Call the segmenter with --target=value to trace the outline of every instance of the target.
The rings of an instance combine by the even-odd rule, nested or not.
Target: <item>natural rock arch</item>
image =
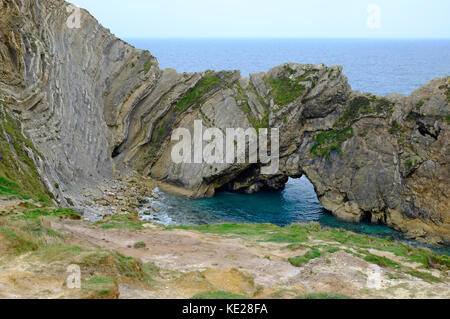
[[[362,214],[370,213],[373,222],[382,222],[406,232],[408,236],[450,243],[449,157],[450,77],[433,80],[407,97],[396,94],[384,97],[352,91],[339,66],[285,64],[269,71],[245,78],[237,71],[190,73],[179,74],[173,69],[160,70],[156,59],[147,51],[139,50],[118,39],[102,26],[86,11],[82,10],[81,29],[67,28],[67,3],[61,0],[5,1],[1,12],[2,18],[0,56],[3,75],[0,84],[0,96],[21,118],[23,131],[32,141],[43,158],[38,167],[47,187],[62,205],[82,206],[84,201],[81,189],[95,188],[100,181],[135,171],[158,180],[171,191],[194,197],[213,195],[215,190],[221,187],[241,188],[278,187],[290,176],[307,175],[315,187],[322,204],[340,218],[357,221]],[[170,133],[176,127],[190,128],[198,118],[211,127],[276,127],[280,129],[280,174],[269,178],[258,174],[258,166],[221,164],[214,166],[206,165],[175,164],[170,161]],[[239,180],[248,175],[245,184]]]

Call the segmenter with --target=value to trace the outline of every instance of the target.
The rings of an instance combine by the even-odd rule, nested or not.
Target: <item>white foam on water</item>
[[[167,210],[169,207],[166,202],[165,204],[166,194],[157,187],[153,190],[152,195],[146,199],[150,205],[152,207],[150,208],[144,208],[139,211],[142,221],[151,221],[155,223],[161,224],[165,226],[176,225],[175,221],[168,215]],[[156,213],[152,208],[154,208],[158,211]],[[149,216],[146,212],[151,212]],[[158,199],[152,196],[156,195]]]

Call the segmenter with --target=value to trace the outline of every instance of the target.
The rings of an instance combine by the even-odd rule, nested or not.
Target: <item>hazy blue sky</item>
[[[444,0],[306,0],[139,0],[72,0],[74,4],[87,9],[105,26],[118,36],[125,38],[138,37],[158,38],[177,37],[310,37],[347,37],[416,38],[441,37],[450,38],[450,0]],[[376,17],[376,10],[368,12],[369,4],[376,4],[381,9],[379,21]]]

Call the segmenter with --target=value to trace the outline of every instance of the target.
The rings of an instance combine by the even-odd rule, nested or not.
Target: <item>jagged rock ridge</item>
[[[0,98],[20,117],[23,132],[33,143],[44,159],[37,165],[48,189],[62,205],[86,207],[81,189],[94,189],[102,180],[111,180],[135,170],[162,182],[166,190],[192,197],[211,196],[220,188],[253,193],[262,189],[282,189],[288,177],[307,176],[313,184],[322,204],[339,218],[352,221],[371,220],[406,232],[409,237],[450,243],[449,154],[450,78],[435,79],[407,97],[395,94],[383,97],[352,91],[339,66],[286,64],[245,79],[238,71],[179,74],[172,69],[160,70],[156,59],[147,51],[138,50],[118,39],[102,26],[86,11],[81,11],[81,28],[69,28],[66,22],[71,13],[66,10],[68,3],[56,0],[3,0],[1,9],[0,48]],[[280,173],[275,176],[261,176],[259,165],[243,164],[174,164],[170,159],[170,134],[175,127],[191,128],[198,118],[207,126],[224,129],[228,127],[276,127],[280,129]]]

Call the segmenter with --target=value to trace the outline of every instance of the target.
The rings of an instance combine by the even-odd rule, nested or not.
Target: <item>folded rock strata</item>
[[[157,60],[147,51],[139,50],[117,38],[101,25],[85,10],[81,10],[80,28],[70,28],[67,22],[72,13],[68,3],[58,0],[2,0],[0,11],[0,99],[20,118],[23,134],[32,141],[41,159],[36,162],[43,181],[60,205],[82,206],[81,189],[95,188],[102,180],[111,180],[133,172],[160,181],[166,190],[191,197],[213,196],[217,190],[224,189],[250,193],[266,189],[281,190],[290,177],[307,176],[312,183],[322,205],[340,219],[356,222],[364,220],[385,224],[404,232],[410,237],[450,244],[450,147],[450,77],[434,79],[408,96],[394,94],[384,97],[352,91],[340,66],[285,64],[266,72],[244,77],[237,71],[186,73],[181,74],[171,69],[160,70]],[[192,129],[195,120],[202,120],[205,127],[232,128],[280,128],[280,171],[274,176],[262,176],[260,164],[175,164],[171,159],[171,133],[177,126]]]

